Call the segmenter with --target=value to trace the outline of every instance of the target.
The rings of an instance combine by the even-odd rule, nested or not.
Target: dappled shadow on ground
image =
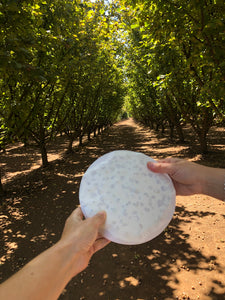
[[[178,137],[175,132],[173,141],[169,137],[169,129],[166,127],[164,135],[159,131],[151,131],[152,142],[150,144],[152,149],[151,150],[152,155],[156,154],[156,156],[160,155],[160,157],[175,156],[182,158],[187,158],[193,161],[198,162],[202,164],[210,166],[215,167],[225,168],[225,154],[224,150],[225,140],[225,129],[221,127],[212,126],[210,130],[207,137],[208,145],[208,153],[203,155],[200,152],[200,145],[197,137],[190,125],[185,125],[183,129],[185,139],[185,143],[180,143]],[[146,127],[142,127],[147,133],[150,130]]]
[[[224,225],[225,209],[224,205],[218,206],[217,210],[212,208],[211,200],[205,199],[205,207],[201,206],[201,202],[191,206],[186,200],[182,199],[182,202],[178,202],[175,214],[170,224],[162,234],[153,240],[142,245],[132,246],[125,246],[112,243],[93,257],[88,268],[72,280],[65,289],[60,299],[64,300],[81,299],[118,299],[122,300],[133,299],[177,299],[196,299],[199,294],[201,299],[224,299],[225,287],[224,272],[225,244],[222,239],[225,232]],[[50,166],[45,169],[41,168],[32,170],[26,174],[20,174],[6,184],[7,192],[5,203],[2,208],[1,223],[3,234],[1,241],[1,280],[5,279],[42,251],[56,242],[60,237],[66,218],[79,203],[78,195],[80,182],[83,174],[90,164],[98,157],[110,151],[123,149],[142,152],[157,159],[171,155],[181,157],[187,157],[202,163],[202,158],[197,155],[186,156],[188,145],[174,146],[170,140],[165,137],[159,138],[156,133],[149,131],[135,124],[131,121],[127,121],[115,125],[72,154],[63,154],[60,159],[51,162]],[[207,233],[210,238],[216,234],[215,240],[207,241]],[[203,231],[204,226],[208,226],[208,232]],[[210,248],[205,247],[206,240]],[[211,233],[209,226],[214,226]]]
[[[196,212],[190,213],[183,207],[179,207],[172,221],[166,230],[159,236],[153,240],[143,245],[133,246],[125,246],[112,244],[102,251],[105,254],[99,253],[96,258],[92,260],[89,269],[82,273],[69,284],[67,293],[60,299],[72,299],[73,295],[76,293],[78,299],[176,299],[176,296],[185,299],[198,299],[196,298],[189,298],[192,291],[183,293],[176,292],[176,287],[181,283],[178,274],[182,273],[185,276],[190,276],[190,274],[197,273],[204,271],[208,279],[208,284],[207,289],[225,288],[224,284],[220,281],[215,282],[210,275],[212,261],[216,264],[216,256],[205,256],[200,250],[193,248],[188,241],[189,235],[181,229],[182,222],[191,222],[191,218],[201,218],[207,215],[211,215],[210,213],[204,214]],[[214,295],[211,299],[224,299],[223,293],[216,293],[214,290]],[[217,263],[217,272],[224,273],[224,267]],[[195,284],[201,286],[201,281]],[[199,288],[195,285],[195,289]]]
[[[16,143],[10,146],[5,153],[0,153],[0,161],[2,176],[2,181],[5,182],[10,180],[16,176],[21,175],[27,174],[32,171],[40,167],[42,163],[41,158],[40,150],[36,144],[32,143],[26,146],[21,143]],[[50,145],[47,145],[48,156],[48,160],[51,161],[61,158],[62,153],[64,153],[68,143],[65,136],[57,136]]]

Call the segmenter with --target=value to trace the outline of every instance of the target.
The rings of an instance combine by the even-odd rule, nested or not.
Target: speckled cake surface
[[[105,224],[101,231],[103,236],[116,243],[133,245],[143,243],[152,239],[161,233],[169,223],[173,215],[175,207],[175,190],[172,182],[167,174],[157,174],[150,171],[147,167],[147,162],[154,160],[143,153],[123,150],[118,150],[106,154],[98,159],[88,168],[83,177],[81,182],[79,194],[81,208],[85,217],[91,217],[101,210],[107,211],[107,219]]]

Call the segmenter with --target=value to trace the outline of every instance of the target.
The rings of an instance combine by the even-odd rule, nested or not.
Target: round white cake
[[[79,196],[81,208],[83,213],[86,218],[94,216],[99,211],[104,210],[108,213],[105,225],[101,230],[101,234],[108,239],[117,243],[131,245],[140,244],[149,241],[161,233],[169,223],[173,215],[175,208],[175,199],[176,195],[174,187],[170,177],[166,174],[157,174],[150,171],[147,167],[147,162],[154,160],[145,154],[131,151],[121,150],[117,150],[106,154],[99,158],[88,168],[83,177],[80,185]]]

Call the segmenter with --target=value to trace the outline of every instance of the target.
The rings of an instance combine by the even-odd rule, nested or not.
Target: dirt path
[[[125,300],[129,299],[144,300],[193,299],[210,300],[224,299],[225,291],[225,203],[212,198],[199,195],[191,197],[178,197],[176,210],[173,219],[167,229],[159,236],[146,244],[135,246],[124,246],[112,243],[94,256],[88,268],[69,283],[60,299],[65,300],[83,299],[94,300]],[[211,133],[211,139],[216,139],[212,148],[213,152],[204,159],[193,150],[189,150],[188,144],[174,146],[167,138],[156,134],[136,125],[132,120],[126,120],[115,125],[90,142],[83,148],[71,155],[63,155],[66,143],[65,138],[59,138],[56,145],[52,145],[50,150],[52,156],[60,159],[52,161],[48,169],[38,168],[40,155],[32,149],[25,151],[22,147],[9,150],[7,155],[2,155],[1,159],[8,192],[0,217],[0,223],[3,233],[0,246],[1,252],[1,282],[8,277],[39,253],[57,241],[60,236],[64,222],[67,217],[78,204],[78,196],[79,184],[83,173],[92,162],[101,155],[110,151],[118,149],[124,149],[143,152],[155,158],[171,155],[183,157],[209,165],[220,167],[225,167],[224,153],[225,147],[225,137],[224,130],[216,129]]]

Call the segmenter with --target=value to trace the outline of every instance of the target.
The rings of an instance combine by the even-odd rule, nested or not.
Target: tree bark
[[[170,139],[173,140],[174,136],[174,124],[171,122],[169,122],[170,134]]]
[[[186,142],[185,141],[183,132],[181,124],[178,122],[176,124],[176,130],[179,138],[179,142],[182,143]]]
[[[149,125],[151,130],[154,130],[154,123],[151,121],[149,121]]]
[[[79,146],[82,146],[83,144],[83,135],[79,136]]]
[[[211,109],[210,108],[206,108],[202,110],[202,116],[201,123],[196,126],[194,126],[192,125],[195,131],[198,136],[200,145],[200,150],[202,154],[204,154],[208,153],[208,146],[207,135],[211,126],[212,126],[213,122],[213,114]]]
[[[72,136],[69,136],[69,143],[67,149],[66,153],[67,152],[68,153],[72,153],[73,151],[73,144],[74,140]]]
[[[203,132],[199,132],[197,133],[198,135],[200,146],[200,150],[202,154],[204,154],[208,153],[208,145],[207,138],[207,134]]]
[[[41,142],[43,143],[40,143],[40,147],[42,159],[42,166],[45,167],[48,165],[47,151],[45,142]]]
[[[184,136],[182,128],[180,121],[180,115],[176,106],[173,102],[171,98],[167,93],[166,98],[167,102],[166,102],[168,105],[168,111],[169,115],[168,116],[170,120],[170,126],[175,126],[176,130],[177,133],[179,138],[179,142],[184,143],[185,139],[184,140]],[[170,134],[170,138],[173,139],[173,132],[174,128],[173,128],[171,133]],[[174,125],[171,125],[172,124]]]
[[[3,200],[4,192],[3,185],[1,179],[1,167],[0,170],[0,204],[2,205],[3,204]]]

